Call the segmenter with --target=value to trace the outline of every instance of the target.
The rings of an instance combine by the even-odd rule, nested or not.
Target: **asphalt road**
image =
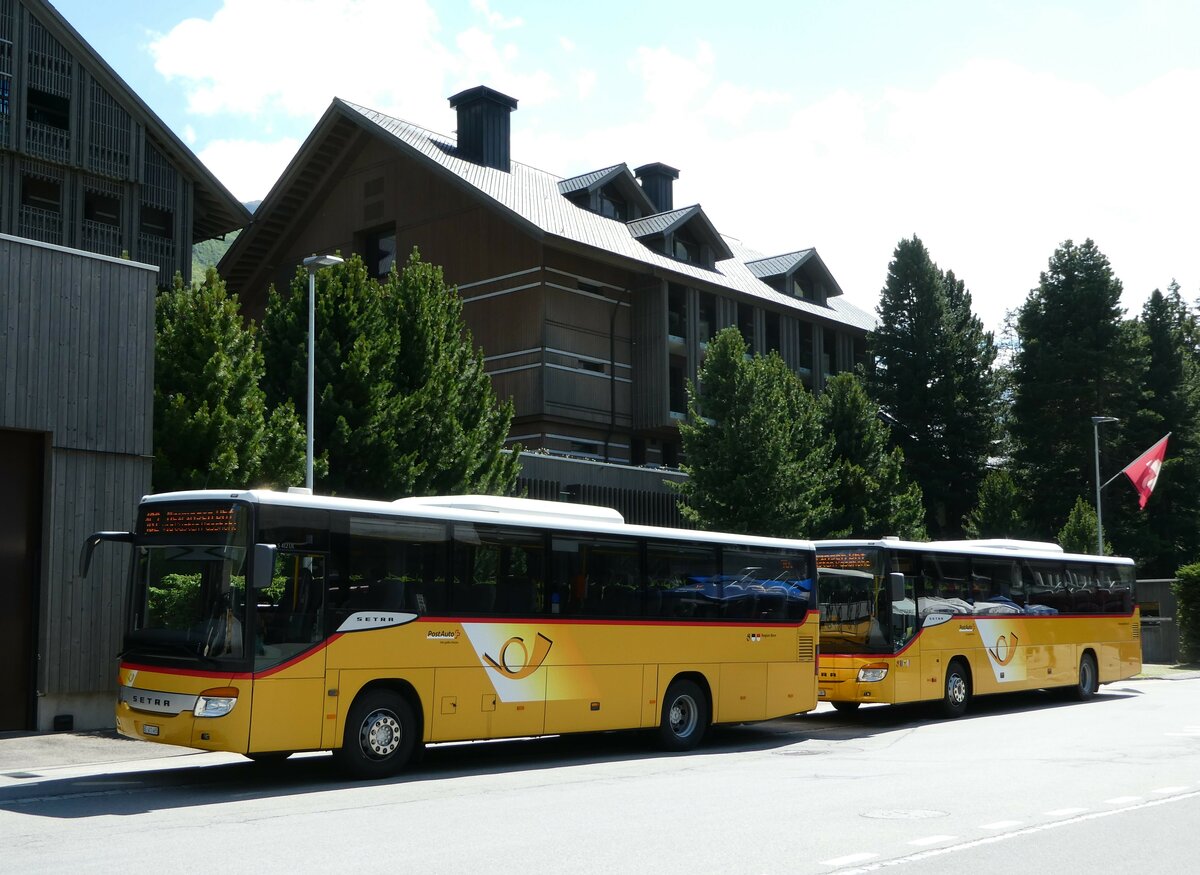
[[[1132,680],[1107,687],[1091,702],[1074,704],[1045,693],[982,700],[961,720],[941,721],[929,709],[873,707],[846,718],[823,706],[811,715],[717,731],[699,751],[680,755],[661,755],[641,733],[436,746],[403,778],[356,784],[340,779],[327,755],[299,756],[269,769],[223,753],[159,757],[160,747],[115,740],[95,753],[16,768],[0,753],[0,871],[167,869],[182,872],[302,872],[380,866],[399,872],[676,872],[827,873],[901,868],[921,872],[1009,873],[1017,867],[1066,872],[1193,872],[1200,814],[1200,681]]]

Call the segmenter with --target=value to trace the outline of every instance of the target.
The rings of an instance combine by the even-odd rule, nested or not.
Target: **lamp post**
[[[1101,504],[1101,489],[1099,453],[1099,425],[1107,423],[1118,422],[1118,418],[1106,416],[1091,416],[1094,432],[1094,449],[1096,485],[1096,503],[1098,547],[1098,555],[1104,555]]]
[[[311,494],[313,487],[313,454],[315,375],[315,273],[319,268],[343,263],[344,259],[338,256],[325,254],[303,258],[303,264],[308,272],[309,286],[308,309],[308,347],[307,392],[306,461],[305,485]]]

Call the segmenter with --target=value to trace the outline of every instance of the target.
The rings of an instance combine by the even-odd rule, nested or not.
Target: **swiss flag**
[[[1144,453],[1124,468],[1122,473],[1126,474],[1139,492],[1139,507],[1144,509],[1149,498],[1156,484],[1165,455],[1167,443],[1171,433],[1167,434]]]

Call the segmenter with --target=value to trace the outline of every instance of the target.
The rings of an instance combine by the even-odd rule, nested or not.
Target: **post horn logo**
[[[528,677],[542,665],[554,642],[538,632],[533,648],[532,657],[522,637],[516,636],[509,638],[501,647],[498,660],[485,653],[483,657],[488,664],[509,679],[518,680]]]
[[[1016,654],[1017,650],[1018,638],[1015,632],[1012,636],[1012,641],[1010,646],[1006,635],[1000,635],[993,647],[988,649],[989,654],[996,663],[1000,666],[1006,666],[1012,661]]]

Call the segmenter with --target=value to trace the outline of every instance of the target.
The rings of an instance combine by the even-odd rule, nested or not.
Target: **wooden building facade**
[[[0,484],[4,484],[0,526],[12,537],[0,538],[0,599],[7,608],[0,615],[0,730],[104,727],[113,725],[114,656],[120,649],[129,554],[121,548],[97,551],[98,565],[85,581],[78,576],[78,554],[86,535],[101,529],[132,528],[138,502],[151,486],[154,332],[157,267],[0,234]]]
[[[635,466],[677,468],[682,458],[677,425],[686,413],[686,382],[695,379],[709,337],[725,326],[736,325],[755,352],[777,350],[815,392],[828,376],[865,359],[865,337],[874,319],[843,300],[841,290],[813,248],[767,258],[721,236],[699,205],[675,208],[671,188],[680,171],[661,163],[630,169],[623,164],[564,179],[522,164],[509,157],[509,119],[518,101],[482,86],[449,98],[457,114],[458,137],[444,136],[336,98],[220,265],[220,272],[255,317],[261,315],[270,285],[285,289],[304,256],[318,252],[358,253],[378,276],[416,247],[423,260],[442,266],[448,283],[458,286],[475,343],[482,348],[496,392],[516,405],[510,441],[546,454]]]
[[[160,285],[169,285],[176,271],[190,279],[193,243],[221,236],[247,224],[250,215],[189,150],[128,87],[49,3],[39,0],[0,0],[0,232],[111,256],[125,256],[158,267]]]

